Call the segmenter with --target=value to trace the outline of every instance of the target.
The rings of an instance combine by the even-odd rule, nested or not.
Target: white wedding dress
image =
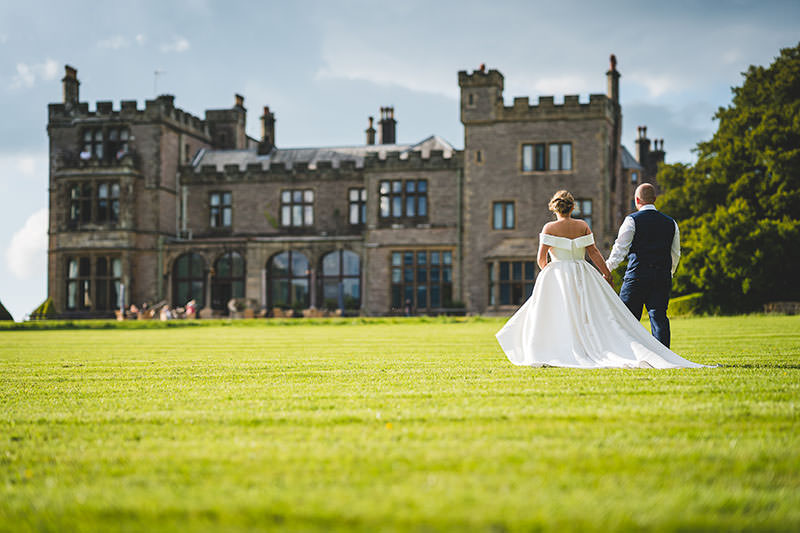
[[[585,248],[595,242],[592,234],[572,239],[540,233],[540,242],[551,247],[549,253],[552,261],[539,273],[532,295],[495,336],[510,361],[515,365],[587,368],[660,368],[701,367],[706,366],[684,359],[661,344],[635,318],[600,273],[584,259]]]

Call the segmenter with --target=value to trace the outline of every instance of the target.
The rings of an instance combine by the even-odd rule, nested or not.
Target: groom
[[[635,201],[638,211],[626,217],[621,226],[606,265],[612,272],[628,255],[628,264],[619,296],[637,320],[641,319],[643,304],[647,307],[653,336],[668,348],[670,344],[670,327],[666,312],[671,288],[671,278],[677,267],[680,257],[680,246],[678,226],[672,218],[659,212],[654,205],[656,194],[653,185],[644,182],[635,190]]]

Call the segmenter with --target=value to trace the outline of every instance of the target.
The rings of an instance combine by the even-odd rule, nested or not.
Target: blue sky
[[[162,70],[156,92],[175,94],[178,107],[202,117],[205,109],[232,107],[234,93],[243,93],[249,113],[248,132],[258,138],[260,109],[267,104],[276,114],[276,141],[281,147],[363,144],[367,118],[384,105],[394,105],[399,142],[413,142],[435,133],[463,147],[463,132],[458,115],[457,70],[474,70],[481,62],[504,73],[506,103],[518,96],[556,95],[577,94],[586,102],[589,93],[603,93],[609,53],[617,54],[623,112],[623,143],[632,151],[637,125],[647,124],[650,138],[663,138],[668,162],[692,161],[692,148],[715,131],[714,110],[730,103],[730,87],[741,84],[741,73],[751,64],[768,65],[781,49],[800,42],[800,2],[792,1],[523,1],[294,1],[253,2],[196,0],[117,2],[14,2],[0,1],[0,244],[0,299],[18,320],[46,298],[47,141],[46,105],[60,100],[64,63],[78,68],[82,101],[112,100],[135,99],[141,102],[154,96],[154,70]]]

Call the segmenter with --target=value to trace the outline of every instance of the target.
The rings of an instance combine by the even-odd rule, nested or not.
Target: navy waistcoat
[[[629,252],[625,278],[638,277],[645,277],[649,275],[657,275],[670,272],[672,263],[671,252],[671,247],[675,232],[675,223],[672,218],[656,210],[647,209],[638,211],[630,215],[633,219],[635,224],[635,234]]]

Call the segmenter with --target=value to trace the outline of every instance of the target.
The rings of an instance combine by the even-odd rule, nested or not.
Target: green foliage
[[[659,208],[677,219],[680,225],[684,257],[676,277],[675,288],[678,293],[703,292],[705,309],[726,312],[739,312],[757,309],[765,302],[776,300],[800,300],[800,285],[796,277],[800,269],[800,102],[800,45],[783,51],[769,68],[751,66],[745,74],[744,85],[733,89],[733,103],[715,113],[720,125],[712,139],[697,145],[698,161],[694,166],[681,164],[665,165],[659,170],[658,181],[664,191],[658,202]]]
[[[669,317],[680,316],[689,316],[698,315],[703,312],[703,293],[693,293],[690,294],[670,299],[668,310]]]
[[[30,320],[50,320],[54,319],[56,315],[52,299],[48,297],[48,298],[33,311],[31,312],[30,316]]]
[[[13,317],[12,316],[3,305],[0,301],[0,321],[13,321]]]
[[[687,370],[591,370],[518,368],[508,363],[493,336],[504,320],[410,320],[354,326],[344,322],[311,327],[299,319],[293,327],[263,327],[268,321],[233,322],[227,326],[140,330],[0,331],[0,531],[349,531],[795,531],[800,530],[800,438],[797,397],[800,380],[800,316],[673,319],[673,349],[691,359],[724,367]]]

